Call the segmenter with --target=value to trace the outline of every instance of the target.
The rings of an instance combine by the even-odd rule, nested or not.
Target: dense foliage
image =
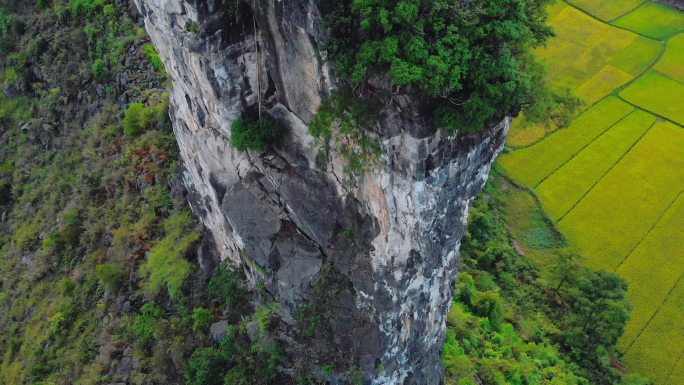
[[[513,187],[500,177],[495,177],[471,209],[469,228],[462,247],[463,268],[459,276],[454,306],[448,318],[447,338],[443,352],[448,384],[614,384],[621,378],[620,372],[611,367],[612,360],[619,357],[615,345],[628,319],[630,306],[625,297],[626,283],[615,274],[581,267],[577,256],[563,246],[563,241],[548,222],[533,221],[536,236],[526,240],[516,239],[529,247],[543,249],[552,267],[542,267],[529,258],[518,254],[513,247],[505,212],[511,193],[502,191],[501,185],[509,192]],[[642,379],[624,376],[623,383],[649,383]]]
[[[237,273],[220,268],[208,286],[193,255],[200,232],[174,179],[178,152],[170,125],[161,63],[141,28],[126,10],[107,0],[30,1],[0,0],[0,82],[4,85],[0,99],[0,328],[0,384],[172,384],[194,379],[194,369],[205,349],[219,349],[208,331],[214,322],[227,318],[237,331],[230,334],[232,350],[222,348],[221,366],[231,374],[215,372],[231,384],[257,384],[272,380],[278,354],[272,340],[256,346],[246,335],[247,326],[267,323],[264,311],[252,317],[248,292]],[[125,85],[117,79],[126,71]],[[210,300],[210,291],[218,300]]]
[[[283,128],[276,122],[267,118],[263,118],[252,120],[245,118],[238,118],[233,121],[231,125],[231,144],[237,149],[241,151],[252,150],[262,152],[266,150],[271,145],[283,134]]]
[[[543,43],[552,31],[545,25],[547,0],[506,0],[498,1],[480,0],[472,1],[450,0],[348,0],[339,3],[327,18],[332,40],[325,47],[330,58],[337,63],[340,79],[350,79],[354,85],[363,84],[372,73],[386,72],[396,88],[420,91],[433,100],[436,124],[444,129],[469,131],[481,129],[488,120],[513,111],[530,100],[535,92],[532,76],[526,72],[526,60],[520,60],[528,49]]]

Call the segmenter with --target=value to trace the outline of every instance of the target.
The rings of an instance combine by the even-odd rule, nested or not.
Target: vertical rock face
[[[370,82],[375,94],[383,97],[383,119],[376,127],[382,150],[380,163],[362,176],[350,177],[343,172],[344,159],[315,144],[306,126],[322,101],[337,85],[318,48],[324,37],[321,25],[321,2],[313,0],[258,1],[247,4],[238,2],[213,0],[135,0],[154,44],[172,81],[171,113],[185,168],[184,181],[191,193],[191,206],[213,235],[221,254],[243,269],[251,281],[264,287],[269,302],[275,303],[280,321],[274,333],[286,349],[285,371],[308,371],[333,383],[345,383],[359,373],[372,384],[437,384],[441,383],[440,351],[457,268],[459,242],[465,231],[468,204],[482,188],[494,158],[501,151],[511,118],[507,118],[478,133],[447,136],[428,127],[410,96],[393,94],[380,78]],[[231,122],[244,113],[254,113],[260,94],[265,114],[282,123],[289,133],[267,154],[237,151],[229,145]],[[333,375],[316,369],[325,364],[333,364]]]

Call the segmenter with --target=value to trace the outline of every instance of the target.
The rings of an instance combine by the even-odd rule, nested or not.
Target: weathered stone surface
[[[228,323],[225,319],[214,323],[210,326],[210,334],[213,340],[218,343],[225,337],[227,333]]]
[[[316,53],[324,37],[320,25],[319,1],[289,0],[242,3],[250,16],[248,22],[228,27],[220,2],[201,0],[136,0],[148,31],[172,81],[171,114],[185,169],[183,176],[192,208],[213,235],[219,253],[243,269],[254,283],[261,282],[278,306],[281,323],[274,334],[287,348],[286,370],[316,367],[332,361],[349,370],[361,370],[372,384],[437,384],[441,383],[440,352],[457,269],[458,249],[465,230],[468,205],[483,186],[493,160],[502,149],[511,118],[494,122],[480,133],[451,135],[434,131],[419,113],[418,102],[409,95],[394,95],[385,79],[373,79],[370,84],[386,106],[376,132],[382,146],[381,163],[362,177],[349,177],[343,172],[344,160],[332,152],[324,165],[316,162],[318,151],[306,126],[321,102],[336,86],[328,64]],[[284,124],[289,133],[270,155],[236,151],[229,143],[231,122],[245,112],[255,113],[259,93],[264,100],[264,113]],[[311,337],[297,331],[296,309],[304,303],[323,304],[325,325]],[[336,384],[346,382],[342,371],[327,379]],[[185,26],[192,21],[201,27],[200,33],[187,31]],[[256,44],[251,11],[257,25]]]

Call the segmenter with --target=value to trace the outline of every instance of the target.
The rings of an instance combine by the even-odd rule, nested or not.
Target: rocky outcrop
[[[380,163],[361,176],[349,176],[343,170],[345,160],[328,147],[317,145],[306,127],[321,102],[337,85],[320,45],[324,38],[319,1],[297,0],[242,2],[207,0],[135,0],[151,38],[165,64],[172,83],[171,114],[185,168],[184,178],[193,210],[211,232],[221,255],[245,270],[249,279],[265,289],[265,300],[275,302],[280,321],[274,333],[287,349],[286,372],[308,371],[333,383],[344,383],[359,373],[372,384],[440,384],[440,351],[458,263],[458,249],[465,230],[468,205],[483,186],[494,158],[502,149],[511,118],[504,119],[479,133],[448,135],[432,130],[419,113],[420,103],[408,95],[397,95],[379,78],[370,83],[375,96],[385,107],[375,132],[382,147]],[[230,122],[244,114],[255,113],[259,99],[263,100],[264,113],[286,126],[289,134],[268,153],[239,152],[230,146]],[[316,369],[325,364],[332,364],[332,375]]]

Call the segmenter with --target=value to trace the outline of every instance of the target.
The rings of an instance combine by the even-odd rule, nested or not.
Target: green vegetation
[[[609,1],[583,0],[569,0],[569,3],[574,5],[581,9],[598,18],[605,21],[611,21],[635,9],[645,2],[649,2],[645,0],[631,0]]]
[[[242,313],[247,305],[247,292],[237,273],[230,269],[228,264],[225,261],[214,273],[208,285],[208,291],[210,295],[218,305],[219,307],[224,309],[228,308],[232,309],[238,313]]]
[[[651,227],[668,208],[680,191],[671,187],[680,185],[683,177],[684,161],[680,150],[684,144],[684,130],[669,123],[658,122],[651,129],[624,157],[559,223],[560,228],[587,258],[587,263],[591,266],[613,270],[648,231]],[[592,222],[590,229],[585,225]]]
[[[655,70],[680,82],[684,83],[684,34],[680,34],[667,41],[667,49],[663,55],[654,67]]]
[[[156,71],[161,74],[165,74],[165,69],[164,65],[159,56],[155,50],[152,44],[147,43],[142,45],[142,48],[146,54],[147,54],[151,64]]]
[[[628,87],[619,94],[624,99],[648,111],[680,124],[684,124],[684,110],[680,104],[672,101],[672,95],[684,95],[684,83],[679,82],[668,77],[656,71],[650,71]]]
[[[106,65],[104,61],[100,59],[96,59],[92,66],[92,73],[95,79],[99,81],[102,81],[106,80],[107,74],[107,70]]]
[[[273,384],[277,376],[277,366],[279,358],[277,347],[268,344],[264,346],[251,343],[245,332],[244,325],[236,327],[229,327],[226,335],[221,342],[219,347],[208,347],[195,351],[189,358],[185,366],[185,381],[191,385],[219,385],[223,384],[248,385],[260,385]]]
[[[114,291],[123,283],[124,277],[123,266],[118,264],[110,263],[108,264],[104,264],[97,266],[96,271],[96,275],[100,283],[108,289]]]
[[[540,139],[555,129],[541,127],[526,128],[514,127],[513,138],[514,145],[533,145],[504,155],[499,162],[515,182],[534,189],[540,201],[567,238],[568,243],[584,256],[587,266],[614,271],[624,277],[630,288],[627,296],[634,305],[634,312],[618,345],[628,370],[649,376],[660,385],[678,385],[684,357],[683,345],[684,337],[675,325],[682,322],[681,310],[683,275],[680,249],[684,243],[681,232],[681,187],[684,182],[684,160],[681,149],[684,145],[683,116],[679,101],[684,95],[682,58],[684,35],[671,36],[684,28],[682,12],[648,1],[590,1],[570,0],[571,3],[604,20],[614,20],[612,24],[653,38],[638,36],[602,23],[562,3],[550,7],[551,23],[559,35],[535,53],[546,64],[550,82],[558,87],[576,87],[574,92],[588,102],[604,97],[566,128]],[[535,250],[527,251],[543,267],[553,263]],[[673,310],[679,305],[679,315]]]
[[[190,273],[191,265],[185,258],[185,254],[199,237],[198,233],[193,231],[188,225],[192,224],[189,212],[182,212],[169,217],[164,223],[164,237],[160,240],[150,249],[148,259],[140,267],[140,274],[149,278],[143,287],[150,293],[158,294],[162,288],[166,288],[170,297],[177,299],[181,294],[182,285]]]
[[[684,195],[680,195],[669,210],[658,221],[656,225],[631,253],[625,258],[616,271],[627,280],[631,289],[629,293],[630,300],[635,306],[632,317],[620,342],[620,349],[626,351],[639,336],[641,330],[645,327],[661,305],[661,301],[654,301],[653,298],[667,298],[673,288],[677,287],[679,281],[684,273],[684,265],[676,257],[681,247],[681,243],[684,239]]]
[[[634,108],[617,98],[609,97],[597,104],[572,122],[569,127],[558,131],[532,146],[502,155],[499,161],[502,166],[515,181],[525,185],[534,187],[604,132],[633,112]]]
[[[268,118],[262,118],[255,120],[250,120],[246,118],[238,118],[233,121],[231,125],[231,144],[237,149],[241,151],[253,150],[260,152],[266,151],[268,147],[276,142],[283,134],[283,128],[276,122]]]
[[[370,169],[377,164],[380,154],[380,144],[373,130],[379,118],[378,114],[372,103],[347,95],[336,93],[324,100],[311,120],[309,126],[309,130],[312,136],[321,140],[327,149],[331,148],[344,158],[346,162],[344,170],[348,174],[357,174]]]
[[[434,101],[435,123],[438,127],[451,131],[473,131],[481,129],[490,119],[499,117],[534,98],[535,89],[523,61],[518,60],[530,47],[539,46],[552,32],[545,24],[545,0],[518,1],[510,0],[495,2],[480,0],[467,4],[420,0],[364,0],[340,2],[326,19],[333,39],[324,47],[336,65],[341,79],[352,79],[353,84],[362,85],[372,73],[386,72],[395,87],[420,91]]]
[[[633,147],[652,126],[656,120],[654,116],[638,109],[616,124],[609,130],[590,143],[580,152],[557,169],[547,177],[537,186],[536,190],[545,208],[551,217],[556,221],[563,217],[608,171]]]
[[[124,132],[127,136],[133,138],[139,136],[147,129],[153,128],[156,129],[165,129],[170,127],[170,121],[166,112],[168,108],[168,102],[165,95],[161,102],[150,107],[146,107],[141,103],[131,103],[125,112],[122,124]]]
[[[662,40],[684,31],[684,13],[676,10],[665,5],[646,1],[638,8],[613,22],[614,25],[625,28],[654,39]]]
[[[144,47],[144,34],[131,16],[104,0],[18,2],[11,0],[0,0],[0,70],[0,81],[9,87],[11,98],[0,94],[0,215],[0,330],[0,382],[7,385],[32,384],[101,384],[125,382],[133,385],[181,383],[192,353],[215,345],[205,331],[226,308],[210,300],[205,279],[189,257],[200,232],[188,211],[184,196],[171,192],[179,153],[170,129],[167,97],[162,91],[162,76],[150,50]],[[212,287],[224,289],[223,303],[235,304],[230,314],[232,324],[245,319],[229,359],[236,363],[227,384],[272,383],[278,356],[271,339],[252,344],[246,335],[246,323],[252,319],[247,291],[238,274],[221,271],[214,275]],[[123,90],[111,75],[121,72],[127,60],[133,73]],[[132,104],[123,110],[118,106],[124,91]],[[229,274],[232,278],[228,284],[216,283]],[[269,315],[269,322],[276,323],[275,316]]]
[[[193,318],[193,330],[205,332],[209,330],[213,320],[213,316],[211,310],[204,308],[201,307],[193,309],[192,320]]]
[[[614,91],[640,75],[655,61],[661,50],[661,43],[603,23],[559,0],[549,8],[550,22],[556,36],[550,39],[548,44],[535,50],[534,55],[545,66],[547,74],[546,78],[553,94],[579,98],[589,107]],[[534,120],[519,119],[513,125],[508,143],[513,146],[527,146],[539,141],[548,134],[568,125],[567,118],[541,124]],[[554,113],[569,118],[573,118],[573,110],[579,110],[579,103],[567,103]],[[591,1],[594,5],[617,4],[625,4],[626,2]],[[546,103],[552,109],[556,106],[552,103]],[[546,114],[554,115],[553,111]]]
[[[576,256],[566,249],[549,222],[545,220],[533,199],[518,199],[530,196],[494,174],[481,197],[474,203],[462,249],[463,268],[458,279],[456,300],[448,319],[447,339],[443,353],[448,384],[476,384],[478,379],[487,384],[525,384],[529,383],[552,384],[611,384],[617,382],[620,374],[610,367],[611,358],[618,356],[615,345],[627,321],[630,306],[625,298],[626,284],[617,275],[581,267]],[[546,234],[547,241],[542,244],[521,236],[533,229]],[[531,256],[517,255],[511,244],[514,240],[522,251],[530,252]],[[545,265],[537,261],[552,262]]]

